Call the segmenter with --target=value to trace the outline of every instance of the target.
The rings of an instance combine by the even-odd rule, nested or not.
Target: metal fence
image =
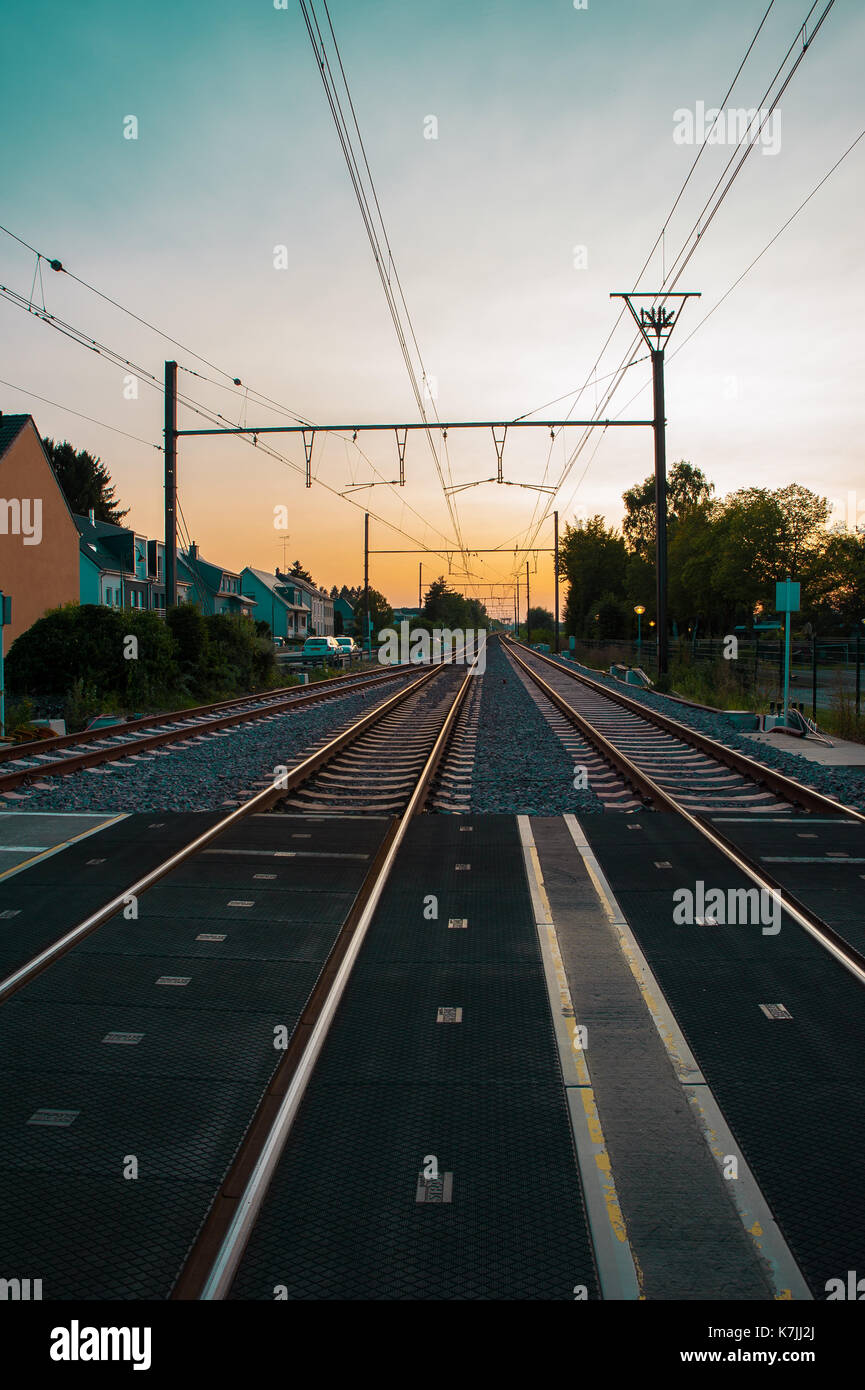
[[[858,718],[862,708],[862,678],[865,661],[865,642],[849,639],[792,640],[790,699],[815,718],[822,711],[847,707]],[[776,634],[738,638],[734,650],[727,639],[670,639],[669,656],[671,668],[681,663],[699,669],[720,671],[748,697],[770,704],[782,701],[784,680],[784,643]],[[576,641],[576,654],[591,654],[590,664],[604,670],[616,662],[642,666],[651,677],[657,673],[657,644],[653,641],[608,641],[589,639]],[[568,638],[561,638],[562,651],[568,652]]]

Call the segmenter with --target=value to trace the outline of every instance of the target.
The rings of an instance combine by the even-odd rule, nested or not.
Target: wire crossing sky
[[[32,412],[41,431],[102,455],[137,531],[162,535],[161,393],[124,370],[123,359],[159,380],[167,356],[200,375],[181,374],[181,426],[195,423],[192,407],[233,422],[420,420],[416,386],[429,419],[511,419],[563,397],[550,414],[650,414],[649,362],[629,366],[633,336],[609,291],[636,288],[670,287],[677,257],[732,159],[748,154],[711,223],[703,221],[680,288],[700,290],[667,353],[668,461],[683,457],[705,470],[720,494],[740,486],[802,483],[831,497],[842,520],[861,476],[862,165],[864,13],[852,0],[745,0],[700,7],[687,0],[590,0],[589,7],[391,3],[306,2],[331,50],[331,24],[351,101],[347,123],[373,184],[384,266],[416,370],[412,387],[300,6],[154,3],[147,7],[31,5],[11,0],[3,27],[10,52],[38,54],[42,82],[25,62],[3,72],[0,222],[28,244],[0,235],[0,283],[119,355],[97,356],[0,295],[0,409]],[[312,471],[324,485],[305,490],[303,444],[274,435],[254,449],[236,438],[181,440],[179,482],[185,522],[204,553],[236,567],[282,563],[282,537],[320,583],[358,583],[362,573],[362,509],[373,511],[372,547],[408,545],[385,521],[444,556],[459,538],[442,488],[497,474],[493,439],[451,433],[440,476],[422,431],[412,431],[405,452],[405,489],[381,486],[399,473],[393,437],[317,438]],[[618,524],[623,490],[652,471],[650,431],[594,431],[569,469],[577,438],[511,430],[502,461],[507,479],[543,486],[567,480],[556,498],[491,483],[453,497],[466,549],[503,546],[503,556],[468,557],[478,586],[509,576],[517,543],[550,544],[553,505],[563,522],[598,512]],[[396,604],[417,601],[417,561],[378,556],[370,580]],[[550,607],[552,579],[541,555],[531,598]],[[780,80],[799,64],[773,110],[771,83],[787,54]],[[36,265],[30,246],[62,262],[68,276]],[[430,556],[428,576],[448,565]]]

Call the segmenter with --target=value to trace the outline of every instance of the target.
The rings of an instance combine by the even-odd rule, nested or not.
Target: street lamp
[[[638,660],[639,662],[641,651],[641,622],[642,616],[645,612],[645,606],[641,605],[635,605],[634,611],[638,619],[638,627],[637,648]]]

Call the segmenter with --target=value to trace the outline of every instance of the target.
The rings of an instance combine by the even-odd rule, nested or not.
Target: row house
[[[122,526],[95,520],[92,510],[88,517],[73,515],[80,537],[80,603],[125,608],[138,608],[165,612],[164,545]],[[178,603],[191,601],[191,583],[178,576]]]
[[[312,631],[308,623],[310,611],[306,605],[295,600],[295,589],[276,576],[247,565],[241,573],[242,592],[256,603],[256,616],[269,624],[273,638],[284,639],[304,639]]]
[[[200,554],[196,543],[192,542],[186,552],[178,552],[178,575],[191,585],[192,591],[190,601],[197,602],[204,614],[222,614],[250,617],[256,616],[256,599],[242,592],[241,574],[205,560]]]
[[[79,533],[32,417],[28,414],[0,414],[0,591],[12,597],[11,624],[2,629],[2,637],[6,647],[50,609],[79,600]]]
[[[334,602],[326,591],[318,588],[315,584],[292,575],[283,573],[276,569],[275,580],[285,590],[290,602],[306,607],[308,611],[308,635],[322,636],[334,635]]]

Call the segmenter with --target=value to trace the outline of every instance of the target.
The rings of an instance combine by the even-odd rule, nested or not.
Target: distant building
[[[417,607],[402,607],[393,609],[394,621],[398,622],[420,617],[422,610]]]
[[[128,528],[95,520],[92,510],[88,517],[75,514],[74,519],[80,535],[80,603],[152,610],[165,613],[164,545]],[[178,602],[190,601],[191,583],[178,579]]]
[[[256,599],[242,593],[240,574],[205,560],[199,553],[196,542],[192,542],[187,552],[178,552],[178,578],[190,583],[190,602],[197,602],[203,614],[210,615],[218,613],[236,616],[255,616]]]
[[[3,631],[4,649],[51,608],[79,599],[79,544],[77,528],[31,415],[0,415],[0,589],[12,599],[12,622]]]
[[[293,600],[294,589],[275,575],[247,566],[241,572],[241,591],[256,602],[256,617],[269,623],[274,638],[305,638],[308,633],[309,610],[305,604]]]
[[[334,602],[326,592],[320,589],[314,584],[289,574],[282,573],[277,568],[275,578],[286,591],[291,602],[302,604],[309,610],[308,629],[310,635],[322,636],[334,635]]]
[[[353,607],[349,601],[343,598],[336,598],[332,600],[333,604],[335,635],[355,635],[356,623]]]

